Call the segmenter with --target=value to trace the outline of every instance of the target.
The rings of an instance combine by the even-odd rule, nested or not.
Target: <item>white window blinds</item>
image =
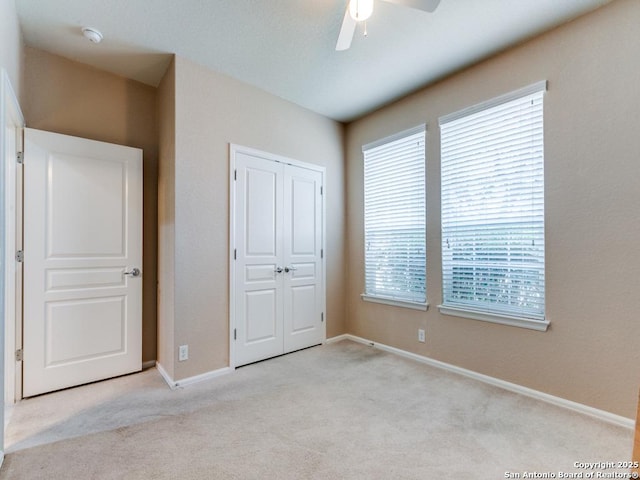
[[[365,295],[379,298],[424,304],[426,299],[425,182],[425,127],[421,126],[386,139],[363,147],[364,161],[365,266]]]
[[[525,319],[544,320],[545,312],[544,186],[543,95],[547,83],[543,82],[506,96],[440,119],[441,137],[441,161],[443,306]]]

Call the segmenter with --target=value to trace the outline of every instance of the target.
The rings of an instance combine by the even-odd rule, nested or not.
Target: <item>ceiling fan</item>
[[[337,51],[349,49],[354,35],[357,24],[361,22],[366,22],[373,12],[374,0],[349,0],[345,15],[343,20],[336,47]],[[391,3],[428,12],[433,12],[438,6],[441,0],[382,0]]]

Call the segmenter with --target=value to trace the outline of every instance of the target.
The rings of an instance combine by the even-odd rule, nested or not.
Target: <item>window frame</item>
[[[542,331],[546,331],[550,323],[546,316],[546,299],[544,300],[542,317],[531,318],[526,315],[511,314],[507,312],[499,312],[483,309],[482,304],[478,303],[478,308],[472,305],[453,302],[447,303],[444,278],[446,273],[445,264],[444,245],[442,245],[441,256],[442,292],[442,304],[437,306],[441,314],[448,315],[506,325]],[[461,110],[439,118],[439,125],[441,129],[441,163],[442,161],[442,146],[444,142],[442,138],[442,125],[461,119],[538,93],[542,93],[542,127],[544,131],[544,94],[547,89],[547,81],[541,81],[520,89]],[[442,201],[444,189],[441,185],[441,215],[445,215]],[[546,269],[546,253],[543,249],[543,276]],[[542,142],[542,167],[544,172],[544,136]],[[542,188],[543,203],[542,208],[544,213],[544,182]],[[444,226],[444,222],[441,217],[441,233]],[[442,168],[441,169],[441,182],[443,181]],[[542,230],[544,236],[544,218]],[[546,287],[546,280],[542,288]]]
[[[362,146],[363,158],[363,217],[364,257],[363,261],[364,273],[364,291],[361,295],[362,300],[375,303],[426,311],[428,309],[427,296],[427,259],[426,236],[426,217],[427,207],[426,203],[427,199],[426,192],[426,156],[427,128],[426,124],[421,124],[414,127],[383,138]],[[422,138],[424,150],[421,158],[423,173],[422,190],[424,210],[423,221],[424,232],[423,233],[424,244],[423,248],[424,254],[424,301],[420,301],[410,300],[388,296],[373,292],[367,290],[367,222],[366,207],[367,203],[366,192],[367,193],[365,172],[367,159],[366,158],[366,152],[391,143],[419,134],[422,133]]]

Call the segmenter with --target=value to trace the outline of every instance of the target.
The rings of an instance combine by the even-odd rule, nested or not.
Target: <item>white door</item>
[[[284,326],[284,353],[286,353],[321,343],[324,339],[322,304],[322,266],[321,257],[322,225],[321,172],[284,164],[284,194],[283,223],[284,233],[283,238],[284,270],[283,274]]]
[[[235,241],[234,278],[235,336],[235,365],[239,366],[321,343],[324,339],[322,239],[322,199],[321,194],[322,172],[274,161],[255,153],[235,151],[235,231],[233,237]]]
[[[282,165],[244,154],[238,154],[236,158],[236,224],[238,229],[236,233],[236,328],[236,365],[242,365],[283,353],[283,341],[282,300],[283,296],[282,195],[283,186]]]
[[[26,129],[24,140],[24,281],[23,396],[30,396],[141,370],[142,224],[142,150],[30,129]]]

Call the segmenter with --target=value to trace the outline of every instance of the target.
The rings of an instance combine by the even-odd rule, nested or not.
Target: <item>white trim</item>
[[[320,165],[309,163],[294,159],[284,156],[264,151],[249,147],[242,146],[234,143],[229,144],[230,161],[232,161],[232,166],[235,167],[235,153],[243,153],[279,163],[282,163],[299,167],[323,173],[323,175],[326,171],[326,167]],[[233,177],[233,171],[231,171],[231,177]]]
[[[322,312],[324,316],[323,325],[323,339],[326,339],[326,327],[328,319],[326,304],[326,281],[327,273],[326,259],[327,255],[326,232],[326,211],[327,181],[326,167],[293,159],[279,155],[232,143],[229,143],[229,274],[229,368],[233,370],[236,366],[235,359],[235,342],[234,338],[235,320],[235,262],[234,262],[236,219],[235,211],[236,207],[236,153],[243,153],[267,160],[299,167],[318,172],[322,175],[322,191],[321,200],[322,204],[321,233],[321,247],[323,254],[321,259],[322,273],[321,286],[322,290],[321,295]]]
[[[4,197],[6,190],[5,171],[6,169],[5,164],[6,160],[5,153],[6,149],[5,144],[5,78],[6,72],[3,67],[1,72],[0,85],[0,184],[1,188],[0,197],[0,232],[2,248],[0,250],[0,254],[2,257],[0,272],[0,381],[0,421],[1,425],[0,452],[1,457],[0,466],[4,458],[5,415],[5,376],[6,368],[5,364],[6,344],[6,331],[8,323],[6,318],[6,307],[5,309],[6,293],[5,278],[7,274],[6,264],[5,260],[9,256],[7,251],[5,239],[6,237],[5,210],[6,210]]]
[[[555,396],[519,385],[443,362],[383,344],[373,342],[369,340],[345,333],[340,339],[346,339],[417,361],[421,363],[485,383],[515,393],[519,394],[560,407],[618,426],[633,430],[635,425],[635,420],[602,410]]]
[[[421,303],[402,300],[378,296],[368,295],[364,293],[360,295],[363,300],[369,302],[388,305],[401,307],[418,310],[424,311],[428,311],[428,303]]]
[[[156,362],[155,365],[157,369],[169,387],[173,390],[199,383],[231,373],[236,369],[229,367],[225,367],[198,375],[179,380],[173,380],[160,363]]]
[[[235,322],[235,276],[236,244],[235,240],[236,220],[236,200],[236,162],[235,160],[237,147],[233,144],[229,144],[229,253],[229,323],[229,366],[235,369],[235,340],[234,336]]]
[[[175,381],[175,385],[177,388],[181,388],[202,382],[225,375],[233,372],[236,369],[229,367],[224,367],[219,369],[207,372],[203,374],[198,375],[186,378],[181,380]]]
[[[174,390],[178,387],[177,386],[175,382],[162,366],[159,362],[156,362],[155,366],[158,371],[169,387],[173,390]]]
[[[520,98],[542,91],[547,91],[547,81],[543,80],[511,92],[499,96],[477,104],[446,115],[441,116],[438,121],[440,126],[464,117],[511,101]]]
[[[16,167],[11,170],[13,178],[6,176],[7,168],[5,155],[7,150],[5,137],[8,127],[12,127],[11,131],[18,133],[25,123],[18,99],[12,86],[8,73],[5,68],[0,68],[0,187],[2,197],[0,201],[0,235],[4,236],[0,253],[4,260],[0,263],[4,266],[0,271],[0,285],[2,289],[0,293],[0,466],[4,459],[4,446],[5,426],[9,416],[5,409],[7,405],[4,398],[8,396],[12,400],[11,405],[19,392],[21,397],[21,377],[17,375],[19,363],[15,361],[16,339],[17,335],[21,334],[21,315],[18,307],[22,305],[21,292],[21,287],[16,280],[15,275],[8,279],[6,265],[13,261],[14,252],[7,251],[6,238],[15,238],[18,231],[16,224],[21,215],[16,202],[14,215],[7,215],[7,206],[5,202],[5,196],[9,192],[16,192],[18,185],[18,168],[15,157],[7,160]],[[6,302],[12,302],[12,307],[10,313],[14,318],[6,318]],[[16,151],[22,150],[20,136],[16,135]],[[17,242],[11,244],[11,248],[22,248]],[[9,298],[5,297],[8,292]]]
[[[424,123],[408,129],[377,140],[369,143],[362,146],[362,151],[364,152],[377,147],[403,138],[408,136],[427,131],[427,125]]]
[[[539,331],[546,331],[551,323],[546,319],[539,320],[529,319],[491,313],[482,312],[470,309],[443,305],[439,305],[438,308],[441,314],[482,321],[498,324],[524,328]]]
[[[351,340],[352,338],[351,339],[352,336],[348,334],[342,334],[337,336],[326,339],[323,344],[329,344],[336,343],[343,340]]]

